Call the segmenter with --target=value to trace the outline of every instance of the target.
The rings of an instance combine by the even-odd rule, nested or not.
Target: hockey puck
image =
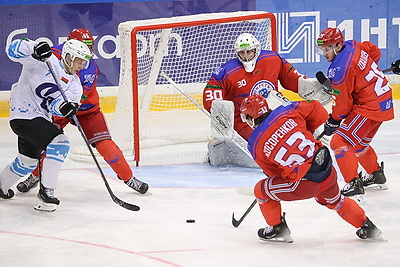
[[[193,219],[187,219],[186,222],[189,223],[195,223],[195,220]]]

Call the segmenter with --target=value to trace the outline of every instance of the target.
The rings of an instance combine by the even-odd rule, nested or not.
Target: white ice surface
[[[149,194],[140,196],[124,185],[106,165],[102,166],[112,190],[122,200],[139,205],[142,209],[137,212],[128,211],[113,203],[94,164],[67,160],[60,175],[59,184],[56,193],[61,201],[60,207],[53,213],[39,212],[32,209],[37,200],[36,195],[37,189],[25,194],[19,194],[11,200],[0,200],[0,266],[198,266],[386,266],[399,266],[400,238],[400,181],[397,176],[400,172],[399,118],[390,122],[384,123],[374,140],[373,145],[380,159],[384,161],[389,190],[367,192],[364,208],[371,219],[382,231],[388,242],[370,242],[358,239],[355,234],[356,229],[342,220],[335,212],[320,206],[313,199],[282,204],[294,240],[293,244],[268,243],[260,241],[256,235],[257,229],[266,226],[257,205],[238,228],[234,228],[231,223],[232,211],[238,220],[254,199],[237,193],[237,187],[250,187],[263,176],[260,170],[233,167],[215,168],[205,164],[195,165],[151,166],[132,167],[137,176],[150,184]],[[16,138],[9,128],[7,119],[0,119],[0,169],[16,156]],[[76,129],[67,126],[67,132],[74,144],[82,142]],[[186,223],[186,219],[195,219],[196,223]]]

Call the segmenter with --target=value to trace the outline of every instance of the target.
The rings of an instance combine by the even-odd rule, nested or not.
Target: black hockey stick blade
[[[324,75],[322,71],[318,71],[316,74],[316,77],[318,81],[323,87],[324,91],[332,95],[334,90],[326,76]]]
[[[232,225],[236,228],[237,228],[249,213],[255,205],[257,203],[257,199],[255,199],[251,204],[249,207],[239,220],[236,220],[234,216],[234,212],[232,215]]]
[[[120,206],[126,209],[133,211],[139,211],[140,209],[140,207],[136,205],[125,202],[120,199],[114,195],[111,196],[113,201]]]

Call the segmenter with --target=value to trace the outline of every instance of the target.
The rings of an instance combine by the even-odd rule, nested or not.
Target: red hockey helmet
[[[81,41],[87,45],[92,53],[93,51],[94,43],[94,39],[90,32],[85,28],[81,28],[77,29],[77,28],[71,31],[67,39],[69,40],[71,39],[75,39]]]
[[[342,47],[344,43],[344,38],[339,28],[325,28],[327,29],[323,30],[317,40],[317,45],[319,46],[323,46],[337,44],[339,43]]]
[[[258,118],[264,114],[270,111],[270,109],[266,100],[262,95],[258,94],[254,94],[244,99],[241,105],[240,109],[242,120],[247,123],[247,118],[248,116],[252,118],[254,120]]]

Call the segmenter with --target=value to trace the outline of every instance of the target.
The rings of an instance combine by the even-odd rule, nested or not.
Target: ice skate
[[[30,174],[28,178],[27,178],[23,181],[18,183],[17,186],[17,190],[23,193],[27,192],[34,188],[38,185],[40,179],[39,178],[39,177],[32,174]]]
[[[290,243],[294,242],[290,235],[290,230],[287,225],[285,219],[285,213],[283,213],[283,215],[281,219],[281,223],[277,225],[273,226],[269,226],[265,228],[262,228],[258,230],[258,235],[261,240],[266,241],[279,242]]]
[[[124,183],[136,191],[141,194],[145,194],[147,192],[149,187],[148,184],[141,181],[134,177],[133,177],[128,180],[129,181],[124,181]]]
[[[350,197],[358,203],[360,204],[364,204],[365,202],[364,196],[365,192],[361,178],[357,177],[356,177],[349,183],[348,183],[342,188],[341,193],[341,194],[345,196]]]
[[[378,170],[374,172],[371,174],[366,174],[362,179],[364,188],[370,190],[384,190],[388,189],[387,185],[386,184],[386,178],[384,172],[384,164],[385,163],[381,162],[381,165]]]
[[[12,189],[8,189],[7,193],[4,193],[0,187],[0,198],[5,199],[9,199],[13,197],[14,195],[14,191]]]
[[[363,239],[378,240],[387,241],[382,237],[382,233],[380,229],[379,229],[367,218],[366,220],[361,227],[357,230],[356,234],[359,238]]]
[[[37,196],[41,202],[35,205],[34,208],[35,210],[52,212],[55,211],[60,202],[55,196],[54,193],[54,189],[50,189],[45,187],[41,184],[40,183],[40,188]]]

